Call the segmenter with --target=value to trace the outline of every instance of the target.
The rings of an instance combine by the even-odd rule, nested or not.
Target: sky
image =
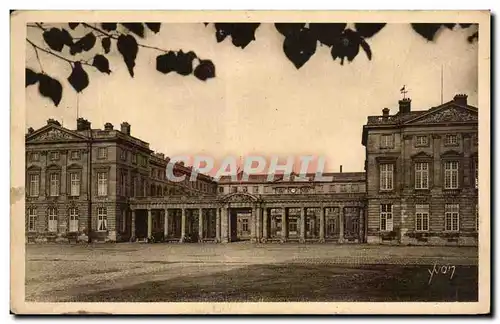
[[[88,119],[94,128],[103,128],[106,121],[118,128],[123,121],[130,123],[132,135],[149,143],[152,150],[171,156],[204,154],[220,160],[227,156],[246,156],[250,155],[281,156],[305,154],[324,157],[326,161],[325,171],[338,171],[341,164],[345,173],[363,171],[365,152],[361,142],[362,127],[369,115],[380,115],[384,107],[390,108],[392,114],[397,112],[398,101],[401,97],[400,88],[405,84],[412,102],[412,110],[423,110],[441,104],[441,67],[443,71],[443,97],[445,103],[458,93],[468,94],[470,105],[478,105],[478,45],[466,42],[471,30],[457,28],[452,31],[445,28],[438,33],[434,42],[429,42],[413,31],[409,24],[389,24],[373,37],[367,40],[373,53],[371,62],[362,50],[352,63],[333,61],[327,47],[317,47],[316,54],[299,70],[287,59],[282,49],[284,37],[278,33],[272,24],[262,24],[256,31],[256,40],[243,49],[233,46],[229,37],[221,43],[216,43],[214,26],[199,24],[162,24],[159,34],[149,34],[140,43],[172,50],[194,51],[200,58],[212,60],[216,67],[216,78],[203,82],[192,76],[186,77],[174,74],[162,74],[155,70],[156,56],[163,53],[150,49],[140,48],[136,62],[135,77],[131,78],[114,43],[109,55],[111,75],[103,74],[89,67],[85,67],[90,79],[90,86],[78,95],[65,79],[72,73],[67,62],[39,53],[41,65],[46,73],[60,80],[63,85],[63,97],[59,106],[55,107],[50,99],[40,96],[36,85],[26,88],[26,127],[41,128],[50,117],[59,120],[66,127],[76,129],[77,106],[79,116]],[[27,45],[26,66],[40,72],[40,66],[32,47]],[[28,38],[42,47],[41,29],[28,28]]]

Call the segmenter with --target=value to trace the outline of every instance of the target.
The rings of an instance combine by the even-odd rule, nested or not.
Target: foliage
[[[105,22],[98,24],[91,24],[80,22],[69,22],[68,26],[70,30],[60,27],[50,27],[41,23],[27,26],[40,29],[47,48],[36,44],[30,39],[26,40],[34,48],[40,67],[40,72],[36,72],[32,69],[26,67],[26,86],[38,84],[40,94],[51,99],[56,106],[61,102],[63,88],[61,82],[45,73],[39,57],[39,50],[70,64],[72,69],[71,73],[66,79],[76,92],[82,92],[88,87],[90,80],[84,67],[89,67],[108,75],[112,73],[107,55],[113,52],[113,43],[115,43],[116,51],[120,54],[131,77],[135,75],[136,61],[140,47],[162,52],[156,58],[156,71],[165,74],[173,72],[183,76],[194,75],[197,79],[205,81],[216,76],[215,65],[211,60],[200,58],[192,51],[177,51],[164,49],[139,43],[137,39],[146,39],[149,33],[160,33],[161,24],[152,22],[142,23],[121,23]],[[283,51],[287,59],[298,69],[305,65],[316,52],[318,45],[328,47],[333,60],[339,59],[342,66],[346,58],[350,63],[357,57],[361,48],[370,61],[373,55],[368,40],[382,30],[387,25],[383,23],[353,23],[351,28],[345,23],[275,23],[274,27],[283,37]],[[255,34],[261,23],[213,23],[216,41],[220,43],[229,38],[234,46],[244,49],[256,39]],[[473,23],[412,23],[411,26],[414,31],[429,41],[434,41],[437,34],[442,28],[454,29],[457,25],[461,28],[469,28]],[[472,43],[478,39],[478,32],[476,31],[466,39]],[[71,34],[79,31],[83,36],[78,38]],[[70,57],[63,54],[66,47]],[[82,58],[87,54],[94,56],[86,59]],[[97,49],[99,53],[89,54]],[[205,22],[205,26],[211,25]]]

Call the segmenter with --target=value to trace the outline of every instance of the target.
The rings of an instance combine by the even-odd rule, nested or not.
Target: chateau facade
[[[183,183],[171,182],[166,176],[167,157],[150,149],[149,144],[131,135],[131,126],[124,121],[118,130],[108,122],[103,129],[93,129],[87,120],[78,118],[76,131],[65,128],[51,118],[44,127],[37,130],[29,128],[26,138],[26,236],[28,242],[73,241],[121,241],[229,242],[244,240],[255,242],[308,242],[476,245],[478,224],[477,199],[478,109],[467,104],[467,95],[456,95],[453,100],[427,110],[411,111],[411,99],[401,100],[396,115],[385,108],[380,116],[370,116],[363,127],[362,142],[366,149],[365,172],[330,172],[331,181],[317,181],[312,174],[309,181],[295,181],[294,173],[289,179],[277,175],[270,182],[265,175],[251,175],[243,182],[241,172],[236,181],[224,176],[218,181],[199,173],[195,182],[188,180],[193,168],[176,163],[174,173],[187,176]]]

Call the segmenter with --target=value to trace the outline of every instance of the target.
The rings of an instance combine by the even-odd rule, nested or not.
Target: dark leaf
[[[468,28],[473,24],[471,23],[461,23],[458,25],[462,28]]]
[[[336,40],[334,44],[331,49],[331,54],[333,59],[341,58],[341,65],[346,57],[350,62],[358,55],[361,41],[362,40],[360,36],[357,32],[350,29],[346,29]],[[372,55],[367,53],[368,56]]]
[[[96,39],[95,35],[91,32],[89,32],[83,37],[71,46],[70,50],[70,54],[73,55],[80,53],[84,51],[88,51],[92,49],[96,43]]]
[[[233,26],[233,24],[229,23],[215,23],[216,32],[216,36],[217,42],[221,42],[229,35],[231,35]]]
[[[45,74],[38,74],[39,86],[39,91],[42,96],[50,98],[57,107],[61,101],[62,95],[62,86],[60,82],[52,78]]]
[[[39,78],[37,73],[32,70],[28,68],[26,68],[25,75],[25,85],[26,87],[30,85],[32,85],[38,82]]]
[[[355,23],[355,26],[356,30],[360,36],[367,38],[374,36],[377,33],[387,24],[384,23]]]
[[[414,30],[423,37],[429,41],[433,41],[435,35],[440,28],[441,28],[442,24],[436,23],[412,23],[411,25]]]
[[[278,31],[279,32],[286,37],[296,34],[297,34],[305,27],[305,23],[275,23],[275,27]]]
[[[49,30],[44,31],[43,36],[45,42],[51,49],[59,52],[63,49],[64,45],[63,36],[60,34],[62,33],[60,29],[56,28],[52,28]]]
[[[187,53],[183,53],[183,51],[179,51],[177,54],[176,68],[176,72],[181,75],[186,76],[192,73],[193,71],[193,59],[197,57],[196,56],[195,53],[191,51]]]
[[[122,35],[118,36],[117,45],[118,50],[122,56],[130,74],[133,78],[134,74],[135,61],[138,51],[138,45],[136,39],[131,35]]]
[[[141,23],[120,23],[130,31],[139,36],[142,38],[144,37],[144,25]]]
[[[98,54],[94,57],[92,65],[98,69],[101,72],[105,73],[110,74],[111,72],[109,68],[109,63],[108,59],[105,56]]]
[[[313,23],[309,25],[309,28],[318,41],[327,46],[332,46],[336,40],[345,28],[347,24],[345,23]]]
[[[456,24],[454,23],[444,23],[443,25],[449,29],[452,30]]]
[[[65,29],[62,29],[60,35],[64,45],[71,47],[72,46],[74,42],[73,43],[73,38],[69,32]]]
[[[290,34],[286,37],[284,42],[283,47],[285,54],[290,61],[294,64],[297,69],[301,68],[310,58],[315,52],[316,48],[317,40],[309,29],[302,29],[301,31],[295,34]]]
[[[204,23],[205,27],[209,25],[209,23],[205,23],[207,22]]]
[[[102,38],[101,43],[104,50],[107,55],[110,52],[111,42],[111,41],[110,37],[104,37],[106,38]]]
[[[473,43],[475,41],[473,40],[478,40],[478,31],[476,31],[476,32],[469,36],[467,39],[469,43]]]
[[[369,60],[373,59],[372,58],[372,53],[369,45],[363,38],[360,43],[361,46],[365,52]]]
[[[245,48],[249,43],[255,40],[255,33],[256,29],[260,26],[260,23],[235,23],[232,30],[231,36],[233,45],[237,47]]]
[[[168,73],[176,70],[177,58],[176,53],[172,51],[170,51],[165,54],[164,54],[157,56],[156,61],[156,69],[160,72],[167,74]]]
[[[84,71],[80,62],[75,62],[73,68],[71,75],[67,78],[69,82],[75,90],[76,92],[80,92],[86,88],[89,84],[89,79],[87,73]]]
[[[112,31],[116,30],[117,26],[117,23],[101,23],[101,26],[103,30],[108,31]]]
[[[146,23],[146,25],[149,29],[155,33],[158,33],[160,31],[161,23]]]
[[[215,77],[215,67],[212,61],[208,60],[200,60],[200,61],[199,65],[197,65],[194,71],[194,75],[199,79],[205,81],[209,78],[211,78]]]
[[[78,23],[68,23],[69,27],[73,30],[80,24]]]

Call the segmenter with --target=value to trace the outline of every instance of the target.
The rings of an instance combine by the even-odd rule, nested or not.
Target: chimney
[[[342,165],[340,165],[340,173],[342,173]]]
[[[110,131],[113,130],[113,125],[111,123],[107,122],[106,124],[105,122],[104,128],[106,131]]]
[[[29,127],[28,130],[28,134],[32,134],[34,131],[35,130],[31,127]]]
[[[463,106],[467,106],[467,100],[468,96],[465,94],[456,94],[453,99],[456,104]]]
[[[390,112],[390,109],[388,108],[384,108],[383,110],[382,108],[383,117],[388,117]]]
[[[59,126],[61,126],[61,124],[56,120],[51,118],[47,120],[47,123],[48,125],[51,124]]]
[[[131,125],[128,123],[127,122],[123,122],[121,125],[121,132],[126,134],[130,136],[131,132]]]
[[[91,130],[91,123],[85,119],[83,118],[78,118],[77,121],[77,131]]]
[[[405,98],[401,100],[399,100],[399,113],[402,114],[406,114],[411,112],[411,99],[409,98]]]

